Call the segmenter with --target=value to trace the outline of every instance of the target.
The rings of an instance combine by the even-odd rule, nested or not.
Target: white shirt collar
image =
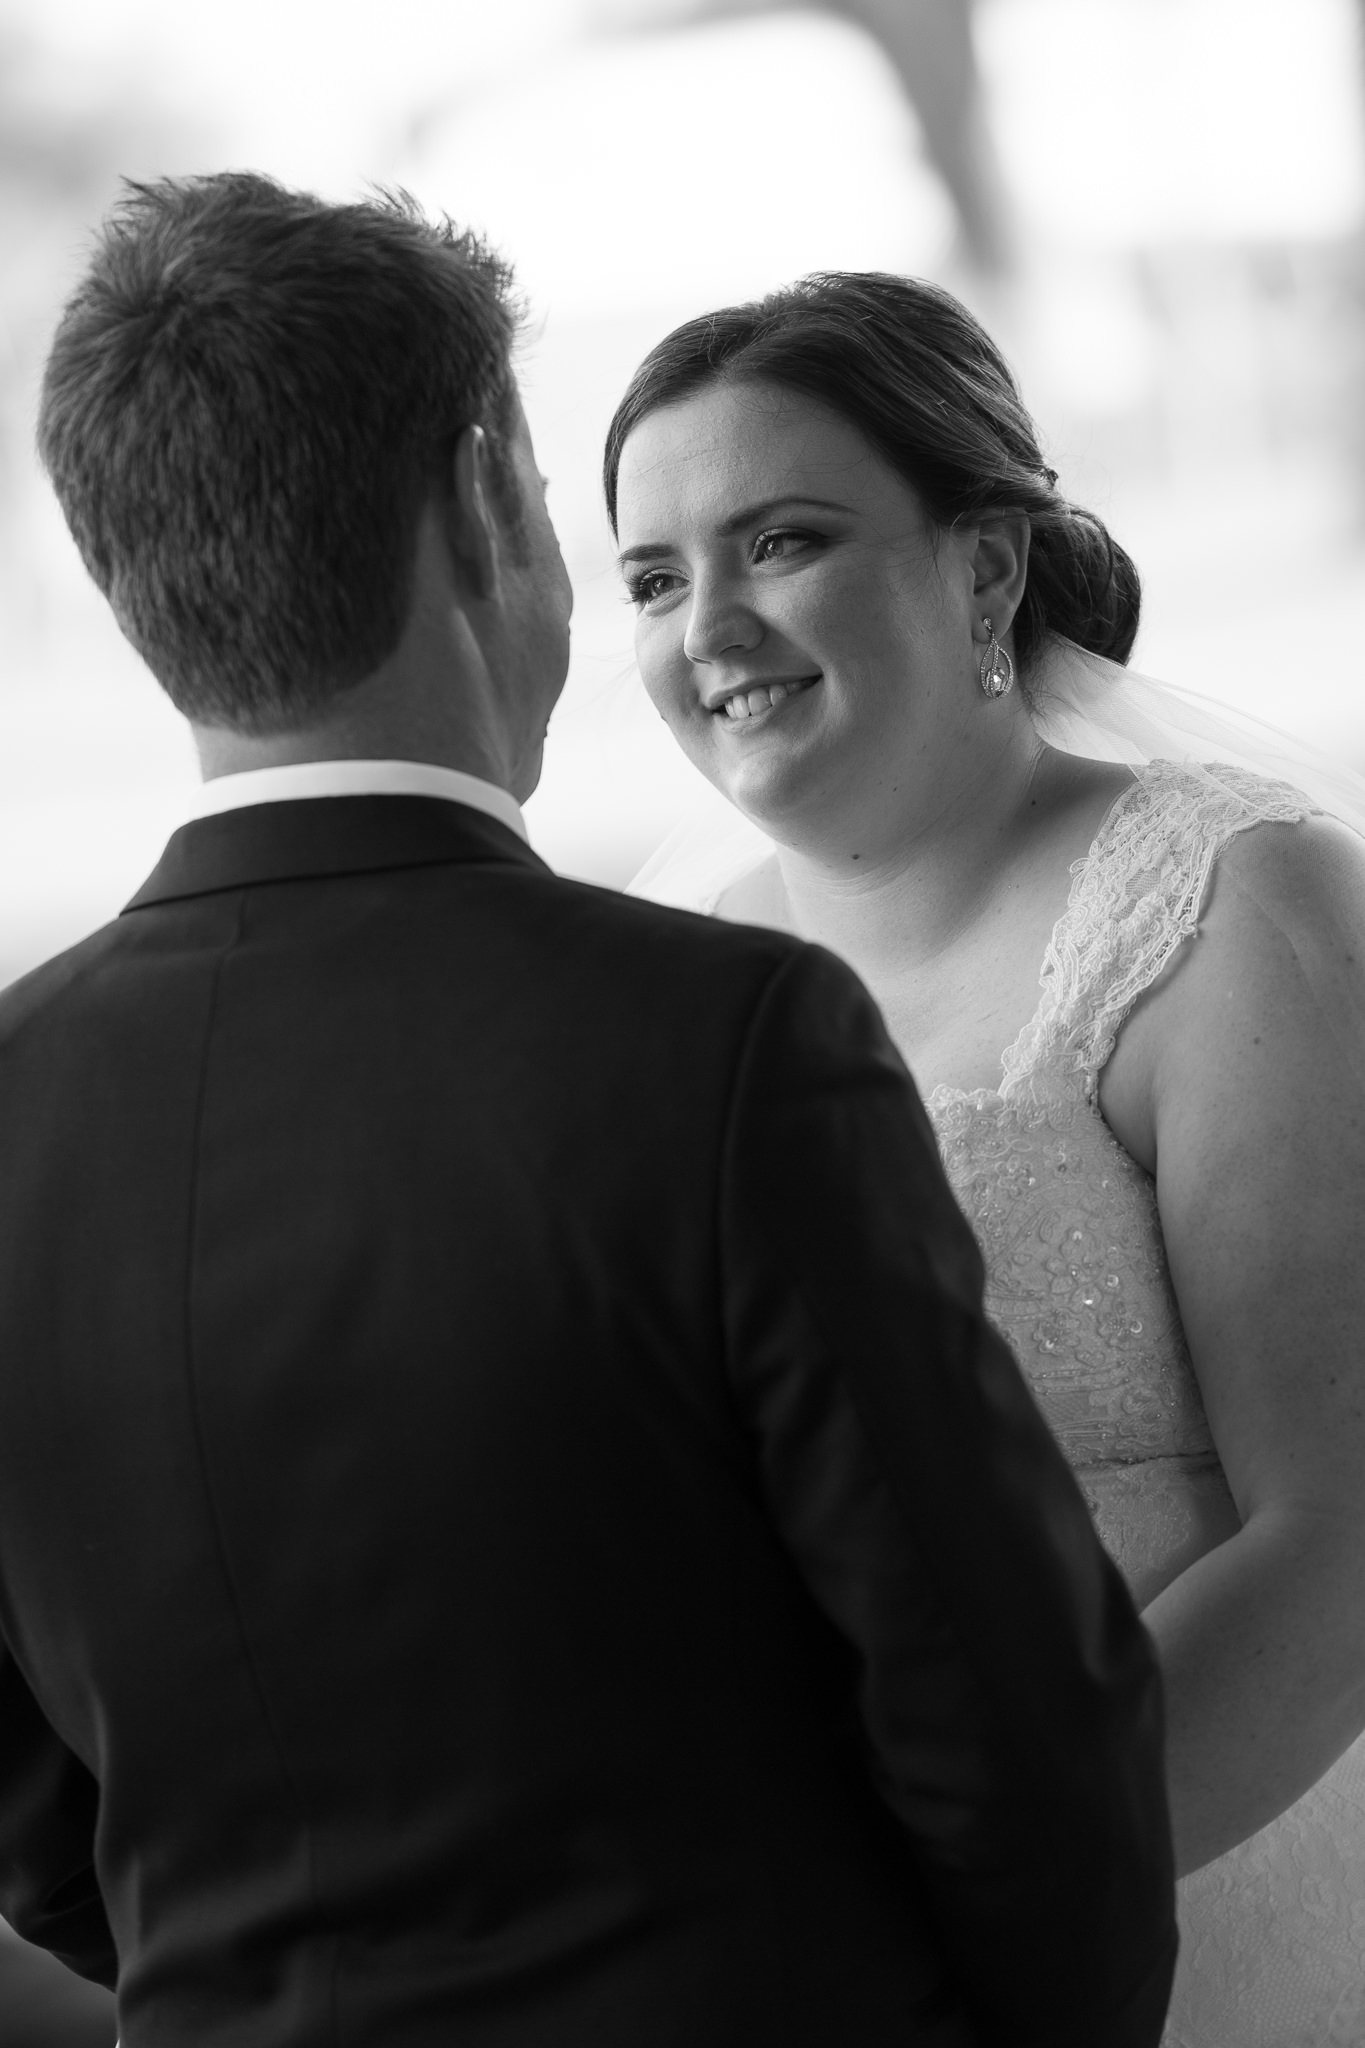
[[[188,815],[198,819],[232,809],[276,801],[376,794],[434,796],[475,808],[505,824],[526,842],[528,836],[519,805],[506,790],[464,772],[421,761],[338,759],[244,771],[215,778],[203,784]]]

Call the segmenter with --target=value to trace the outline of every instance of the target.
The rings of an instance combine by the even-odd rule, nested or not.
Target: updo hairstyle
[[[1047,632],[1057,633],[1122,664],[1136,639],[1141,593],[1136,567],[1096,516],[1070,503],[1056,490],[1057,474],[1043,462],[1034,426],[1002,354],[974,317],[951,295],[928,282],[884,273],[818,272],[757,302],[706,314],[675,329],[641,362],[610,424],[604,460],[604,488],[613,534],[617,525],[617,482],[622,449],[632,430],[648,415],[716,383],[768,383],[801,393],[846,419],[914,490],[930,516],[944,529],[992,514],[1026,513],[1032,526],[1026,589],[1013,623],[1015,652],[1024,678]]]

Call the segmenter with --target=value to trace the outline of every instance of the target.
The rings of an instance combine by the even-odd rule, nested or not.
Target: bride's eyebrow
[[[801,507],[847,514],[854,508],[839,502],[804,496],[788,496],[761,502],[744,508],[727,517],[715,530],[718,537],[727,539],[747,527],[781,512]],[[668,543],[643,543],[624,550],[618,555],[618,566],[624,569],[629,563],[662,559],[677,551]]]

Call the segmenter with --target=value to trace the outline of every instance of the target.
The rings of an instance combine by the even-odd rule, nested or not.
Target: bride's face
[[[636,652],[645,687],[680,744],[702,773],[744,811],[780,838],[799,838],[803,821],[870,815],[880,793],[902,810],[932,799],[949,748],[968,745],[975,701],[975,533],[942,532],[930,521],[913,490],[841,416],[776,386],[720,385],[648,415],[625,442],[617,486],[622,571],[637,611]]]

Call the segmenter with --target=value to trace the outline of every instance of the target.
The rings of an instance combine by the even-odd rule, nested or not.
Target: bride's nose
[[[688,660],[695,663],[714,662],[735,651],[747,651],[757,646],[763,635],[763,625],[750,606],[742,602],[737,591],[714,582],[698,579],[694,586],[682,648]]]

